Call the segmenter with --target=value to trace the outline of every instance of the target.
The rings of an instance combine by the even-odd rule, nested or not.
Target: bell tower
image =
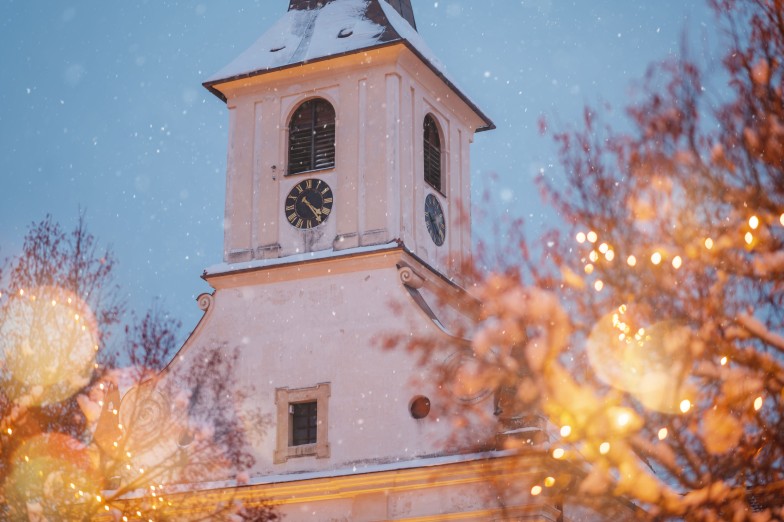
[[[205,87],[226,102],[230,114],[225,221],[224,263],[263,265],[265,261],[307,259],[381,245],[400,245],[448,278],[459,280],[459,268],[471,250],[470,207],[470,146],[475,132],[493,128],[492,122],[456,87],[417,31],[410,0],[291,0],[286,14],[252,46],[207,81]]]

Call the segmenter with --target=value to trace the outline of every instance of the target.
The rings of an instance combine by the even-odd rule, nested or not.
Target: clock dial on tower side
[[[331,213],[333,204],[333,194],[328,184],[321,179],[311,178],[300,182],[292,188],[285,200],[284,212],[287,220],[293,227],[300,229],[310,229],[325,223]]]
[[[425,220],[427,229],[430,236],[434,243],[438,246],[443,246],[446,235],[446,223],[443,210],[437,198],[432,194],[428,194],[425,200]]]

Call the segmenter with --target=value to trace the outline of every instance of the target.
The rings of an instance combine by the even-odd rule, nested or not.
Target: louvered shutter
[[[335,163],[335,112],[333,106],[321,98],[304,102],[293,115],[289,128],[289,148],[288,175],[313,170],[331,168]]]
[[[426,115],[424,122],[424,145],[423,149],[424,157],[424,180],[438,191],[442,191],[441,182],[441,150],[440,139],[437,126],[431,115]]]

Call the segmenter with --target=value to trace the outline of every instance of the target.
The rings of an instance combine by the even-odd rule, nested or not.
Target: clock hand
[[[308,201],[306,197],[303,197],[302,200],[311,210],[314,214],[315,219],[320,223],[321,221],[321,211],[317,209]]]

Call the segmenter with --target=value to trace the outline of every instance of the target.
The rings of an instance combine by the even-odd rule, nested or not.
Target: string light
[[[747,245],[751,245],[753,241],[754,238],[751,232],[746,232],[744,239]]]
[[[581,232],[579,232],[576,236],[576,241],[581,244],[582,244],[586,241],[586,237],[585,233]]]
[[[783,227],[784,225],[784,213],[782,213],[780,217],[780,222]]]
[[[662,254],[657,251],[651,255],[651,261],[654,265],[658,265],[661,263],[662,259]]]
[[[624,427],[628,425],[631,420],[631,415],[627,412],[621,412],[618,416],[616,420],[617,423],[620,427]]]
[[[567,437],[571,434],[572,430],[570,426],[569,425],[561,426],[560,433],[562,437]]]
[[[565,454],[565,450],[561,448],[557,448],[553,450],[552,454],[554,459],[559,459],[563,458]]]
[[[599,247],[598,249],[600,253],[605,254],[609,249],[609,245],[606,243],[602,243]]]
[[[658,438],[659,440],[663,440],[667,438],[668,434],[668,432],[667,428],[661,428],[658,432]]]
[[[682,413],[687,413],[691,408],[691,404],[689,400],[688,399],[684,399],[680,404],[680,409]]]
[[[749,226],[752,230],[756,230],[758,228],[759,224],[759,220],[757,216],[756,215],[752,215],[749,219]]]
[[[682,258],[679,256],[675,256],[672,261],[672,265],[676,270],[680,268],[682,265]]]
[[[597,292],[601,291],[603,288],[604,284],[601,280],[597,280],[594,284],[594,287]]]
[[[555,483],[555,478],[550,476],[549,476],[545,478],[544,483],[545,487],[552,487]]]
[[[531,488],[531,493],[534,497],[535,496],[539,495],[542,491],[542,487],[538,485],[536,485]]]
[[[605,253],[605,259],[609,262],[613,261],[615,254],[613,250],[611,249]]]
[[[729,359],[725,356],[721,358],[720,363],[723,367],[724,366],[727,364],[728,360]]]
[[[713,248],[714,243],[712,239],[712,238],[709,237],[705,239],[704,244],[707,249],[710,250]]]
[[[610,451],[610,446],[609,442],[604,442],[599,446],[599,450],[600,454],[605,455]]]
[[[593,262],[595,263],[599,259],[599,255],[594,249],[589,255],[589,259]]]
[[[628,255],[627,261],[626,261],[629,266],[632,267],[636,266],[637,262],[636,258],[634,255],[630,255],[629,257]]]
[[[598,240],[598,236],[596,232],[592,231],[589,231],[586,237],[590,243],[594,243]]]
[[[762,407],[763,403],[763,398],[760,396],[756,398],[754,402],[754,407],[755,411],[759,411]]]
[[[589,275],[593,273],[594,269],[594,265],[589,263],[590,264],[586,264],[584,269],[585,273]]]

